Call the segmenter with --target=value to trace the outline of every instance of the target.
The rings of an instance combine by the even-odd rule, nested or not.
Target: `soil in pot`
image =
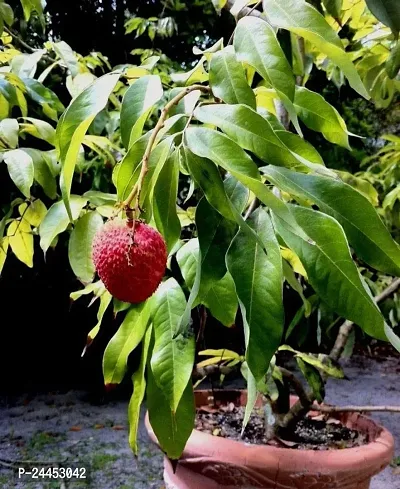
[[[323,415],[306,418],[298,421],[290,430],[280,433],[280,437],[273,440],[267,441],[265,434],[264,421],[264,414],[262,408],[255,408],[242,436],[242,424],[244,416],[245,408],[231,403],[215,408],[207,406],[198,410],[196,417],[196,429],[212,435],[222,437],[253,444],[262,445],[268,444],[287,448],[315,450],[323,450],[349,448],[360,446],[368,443],[367,436],[340,423],[337,419],[327,417]]]

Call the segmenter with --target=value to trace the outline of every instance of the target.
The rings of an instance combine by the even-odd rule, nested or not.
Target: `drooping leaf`
[[[8,171],[11,178],[15,184],[25,197],[30,198],[30,189],[33,183],[34,175],[34,168],[32,159],[27,153],[19,149],[15,149],[4,153],[4,160],[7,165]]]
[[[391,29],[396,39],[397,38],[400,30],[400,12],[399,5],[397,0],[365,0],[368,7],[374,15],[379,20],[384,24],[391,28]]]
[[[123,200],[127,197],[137,180],[140,170],[140,163],[142,159],[151,133],[147,133],[133,143],[120,163],[118,163],[114,169],[112,179],[117,191],[118,199]]]
[[[132,305],[126,315],[124,320],[118,330],[110,340],[105,350],[103,358],[103,376],[105,385],[114,384],[120,384],[125,376],[127,369],[127,362],[130,354],[139,344],[145,335],[149,320],[150,314],[150,300],[136,305]]]
[[[121,110],[121,135],[122,141],[126,149],[129,149],[133,142],[138,139],[141,135],[145,121],[153,107],[163,96],[163,92],[160,77],[156,75],[148,75],[140,78],[132,84],[126,92],[123,99]]]
[[[397,40],[396,44],[392,49],[390,55],[387,60],[385,64],[385,69],[390,79],[395,79],[399,72],[400,68],[400,41],[398,40]]]
[[[297,117],[292,103],[294,98],[295,80],[290,66],[271,26],[262,19],[256,17],[248,16],[240,19],[235,30],[234,39],[234,45],[238,60],[246,63],[254,68],[268,84],[270,88],[274,89],[286,108],[293,123],[296,127],[300,135],[301,131],[297,121]]]
[[[55,237],[66,230],[70,221],[64,203],[60,200],[51,206],[39,227],[40,245],[45,254]],[[83,197],[75,195],[71,195],[70,200],[71,211],[73,220],[78,219],[80,212],[87,203],[87,199]]]
[[[222,279],[211,285],[205,297],[200,296],[200,302],[206,306],[210,311],[213,317],[219,321],[224,325],[229,327],[234,324],[238,308],[238,300],[235,287],[235,284],[231,275],[227,272]]]
[[[310,238],[306,240],[293,234],[280,219],[275,217],[274,222],[279,233],[288,246],[294,250],[299,257],[307,272],[309,283],[323,300],[339,315],[356,323],[368,334],[376,338],[385,339],[383,330],[384,322],[382,315],[373,300],[352,259],[346,238],[341,226],[334,218],[312,209],[298,206],[289,206],[296,220]]]
[[[208,128],[189,127],[186,131],[186,143],[189,149],[198,156],[209,159],[229,172],[234,177],[256,195],[266,206],[271,208],[275,214],[279,215],[295,233],[300,233],[304,238],[304,233],[299,227],[284,202],[274,195],[264,184],[261,180],[261,176],[257,167],[248,154],[237,144],[225,135]]]
[[[150,325],[147,330],[144,337],[140,363],[138,369],[134,372],[132,377],[133,391],[128,408],[129,432],[129,444],[136,456],[138,451],[137,437],[140,415],[140,408],[143,401],[146,389],[146,385],[145,372],[151,339],[152,333],[152,326]]]
[[[186,284],[189,289],[192,289],[195,279],[199,254],[199,245],[198,238],[192,238],[179,249],[176,255],[177,260],[182,274]]]
[[[92,257],[92,244],[94,236],[99,229],[103,226],[103,220],[99,213],[95,211],[90,211],[77,220],[69,240],[68,251],[69,261],[72,269],[78,279],[85,283],[90,282],[93,280],[95,273],[95,269]]]
[[[9,239],[8,237],[4,237],[0,239],[0,277],[7,257],[7,253],[9,244]]]
[[[338,35],[330,26],[323,16],[312,6],[304,0],[285,0],[285,3],[278,0],[263,0],[264,11],[272,25],[284,29],[288,30],[309,41],[330,58],[333,63],[339,66],[349,81],[350,85],[361,95],[365,98],[369,99],[368,93],[362,82],[358,73],[352,62],[350,55],[345,52],[343,45]]]
[[[322,403],[325,397],[325,385],[319,372],[315,367],[307,363],[301,358],[297,357],[297,363],[309,386],[310,386],[314,396],[318,403]]]
[[[34,12],[38,14],[40,18],[41,17],[43,16],[43,8],[42,1],[40,0],[21,0],[21,3],[23,8],[24,16],[26,21],[29,21],[32,14]]]
[[[170,406],[162,391],[158,386],[155,380],[152,370],[148,367],[147,394],[146,400],[149,413],[149,419],[151,426],[162,449],[170,459],[179,459],[183,451],[187,441],[194,427],[195,409],[192,383],[190,380],[185,388],[175,413],[171,412]]]
[[[39,183],[42,187],[45,193],[49,198],[55,200],[57,193],[57,186],[55,176],[51,170],[50,159],[49,155],[45,152],[30,148],[24,148],[21,150],[29,155],[32,160],[34,169],[34,180]]]
[[[21,218],[20,220],[13,220],[10,224],[7,230],[8,242],[13,252],[19,260],[31,268],[33,267],[33,259],[34,249],[33,236],[30,224],[25,219]]]
[[[350,242],[361,259],[378,270],[398,276],[400,272],[400,249],[398,245],[393,239],[372,205],[363,195],[342,181],[315,175],[306,175],[271,166],[262,168],[268,179],[284,191],[306,198],[318,205],[320,209],[338,220],[343,227]]]
[[[327,140],[335,144],[338,144],[348,149],[350,149],[346,124],[335,108],[325,101],[322,95],[309,90],[304,87],[297,87],[295,95],[294,103],[298,116],[305,124],[310,129],[321,132]]]
[[[155,337],[155,342],[151,360],[151,367],[155,381],[166,399],[172,412],[176,414],[182,396],[190,378],[193,367],[195,347],[193,333],[177,334],[181,318],[185,312],[186,300],[183,292],[175,279],[171,278],[161,284],[155,295],[151,313]]]
[[[163,235],[167,245],[168,251],[172,249],[178,240],[181,232],[181,225],[177,213],[177,198],[179,175],[179,170],[178,151],[176,151],[169,156],[161,170],[154,188],[153,203],[153,210],[155,222],[158,230]]]
[[[120,76],[118,73],[109,73],[99,78],[76,98],[71,103],[64,113],[58,124],[56,132],[56,143],[62,167],[60,183],[64,202],[67,210],[68,215],[72,221],[72,213],[70,205],[70,193],[75,166],[82,141],[90,125],[98,113],[106,106],[108,99],[114,88]]]
[[[0,20],[10,26],[13,24],[14,20],[14,14],[12,9],[8,3],[7,5],[4,1],[0,3]]]
[[[97,323],[93,329],[88,333],[87,343],[90,344],[94,339],[97,335],[100,330],[101,322],[102,324],[103,317],[112,300],[112,295],[105,289],[99,294],[100,302],[99,308],[97,314]]]
[[[233,46],[229,46],[213,54],[210,64],[210,84],[213,94],[220,99],[229,104],[245,104],[255,109],[256,105],[254,92],[249,85],[246,79],[245,73],[241,63],[237,60]]]
[[[260,236],[265,244],[266,254],[257,243],[251,240],[241,232],[237,234],[228,251],[227,258],[227,265],[236,285],[236,289],[249,330],[249,335],[247,343],[246,358],[249,368],[257,381],[261,380],[268,370],[271,359],[280,343],[283,332],[283,298],[282,285],[283,279],[280,249],[269,217],[265,210],[260,208],[249,217],[249,223]]]

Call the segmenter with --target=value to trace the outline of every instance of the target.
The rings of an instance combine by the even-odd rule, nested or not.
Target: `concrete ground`
[[[140,426],[139,437],[140,452],[137,460],[133,457],[128,444],[127,401],[110,402],[102,405],[92,405],[86,399],[84,393],[72,391],[65,394],[53,394],[39,395],[28,402],[24,398],[12,399],[3,398],[0,402],[0,489],[163,489],[162,472],[162,456],[149,441],[142,422]],[[400,364],[398,359],[390,359],[383,362],[357,357],[344,366],[349,380],[340,381],[330,380],[327,389],[327,402],[339,404],[360,404],[364,405],[389,404],[400,405]],[[45,481],[20,478],[14,469],[31,460],[32,465],[41,461],[55,461],[66,467],[86,469],[86,479],[72,479],[64,483],[59,480]],[[400,457],[400,414],[377,413],[373,415],[374,419],[383,424],[393,433],[396,441],[396,456]],[[394,466],[389,468],[374,478],[370,489],[400,489],[400,475],[396,475]]]

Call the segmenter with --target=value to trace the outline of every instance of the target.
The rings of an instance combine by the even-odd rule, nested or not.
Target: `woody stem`
[[[199,90],[206,93],[210,93],[210,87],[197,84],[187,87],[174,97],[164,106],[159,119],[154,129],[153,130],[148,142],[141,163],[141,170],[137,181],[127,198],[123,201],[122,205],[126,212],[129,219],[133,219],[138,217],[140,213],[140,197],[144,179],[149,169],[149,161],[150,155],[158,135],[160,131],[163,127],[168,114],[172,107],[179,103],[179,101],[192,91]],[[136,199],[134,210],[132,210],[131,206],[133,199]]]

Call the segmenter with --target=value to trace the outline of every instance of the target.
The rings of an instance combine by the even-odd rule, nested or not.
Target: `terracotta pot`
[[[376,424],[372,419],[355,413],[345,413],[337,417],[348,427],[356,429],[368,435],[369,443],[360,447],[324,451],[300,450],[261,445],[255,445],[213,436],[194,429],[174,473],[171,463],[165,457],[164,464],[164,478],[167,489],[231,489],[235,488],[248,489],[262,488],[267,489],[369,489],[371,478],[384,469],[393,458],[394,442],[392,435],[384,428]],[[246,405],[246,391],[217,391],[195,391],[197,407],[206,405],[225,404],[232,401],[235,405]],[[157,440],[146,415],[145,424],[151,438],[157,445]]]

